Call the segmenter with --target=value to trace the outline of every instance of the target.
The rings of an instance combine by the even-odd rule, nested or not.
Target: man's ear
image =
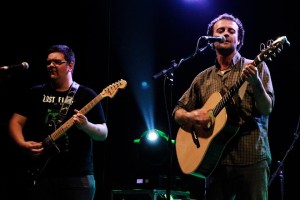
[[[69,70],[71,73],[74,69],[74,62],[71,61],[69,64]]]

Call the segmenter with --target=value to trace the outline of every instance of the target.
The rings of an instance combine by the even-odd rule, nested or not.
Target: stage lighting
[[[143,160],[149,164],[154,165],[160,165],[165,164],[169,155],[169,146],[168,141],[169,143],[169,137],[162,131],[155,129],[151,129],[153,130],[148,130],[143,133],[139,139],[134,139],[134,143],[139,145],[138,147],[140,156]],[[174,141],[172,141],[172,144],[174,144]]]
[[[153,130],[148,130],[143,133],[140,138],[134,140],[134,143],[139,144],[143,143],[144,142],[149,142],[149,144],[158,144],[160,142],[164,142],[162,143],[168,142],[169,138],[164,132],[156,129],[151,129]],[[170,141],[174,144],[175,142],[174,140]]]

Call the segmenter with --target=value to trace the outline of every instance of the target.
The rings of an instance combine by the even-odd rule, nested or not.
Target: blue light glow
[[[144,81],[141,82],[141,87],[143,90],[148,89],[150,88],[150,84],[149,86],[148,82]]]

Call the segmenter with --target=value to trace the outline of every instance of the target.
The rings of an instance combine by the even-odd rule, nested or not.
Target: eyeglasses
[[[53,61],[54,65],[62,65],[63,63],[67,63],[67,61],[60,60],[54,59],[52,60],[47,60],[46,63],[48,65],[50,65]]]

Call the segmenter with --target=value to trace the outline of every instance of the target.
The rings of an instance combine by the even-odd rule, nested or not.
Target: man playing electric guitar
[[[29,92],[21,97],[16,103],[15,111],[9,123],[9,130],[12,137],[17,145],[28,157],[26,164],[28,165],[23,167],[28,176],[32,176],[34,184],[31,197],[35,200],[91,200],[94,198],[95,190],[94,169],[93,162],[93,140],[100,141],[104,141],[107,137],[108,131],[104,114],[101,104],[99,102],[93,106],[89,113],[85,114],[79,110],[98,95],[90,88],[80,85],[73,81],[72,75],[75,64],[75,55],[71,48],[65,45],[54,45],[48,50],[46,60],[46,67],[50,80],[43,84],[32,87]],[[51,131],[47,130],[50,121],[54,122],[53,128],[59,130],[65,122],[71,120],[63,130],[50,135]],[[26,199],[25,193],[21,199]]]
[[[249,60],[241,56],[239,51],[244,41],[244,29],[240,20],[232,15],[225,13],[214,19],[208,26],[207,35],[212,36],[225,36],[225,42],[216,41],[212,44],[216,54],[216,63],[198,74],[178,102],[174,109],[174,118],[180,127],[176,140],[176,146],[177,156],[183,172],[201,177],[206,179],[206,200],[227,200],[236,198],[246,200],[267,200],[268,194],[269,165],[271,161],[271,156],[268,138],[268,119],[274,105],[274,94],[270,72],[265,62]],[[241,76],[246,80],[236,93],[226,96],[232,86],[238,81]],[[216,108],[214,106],[225,97],[226,104]]]

